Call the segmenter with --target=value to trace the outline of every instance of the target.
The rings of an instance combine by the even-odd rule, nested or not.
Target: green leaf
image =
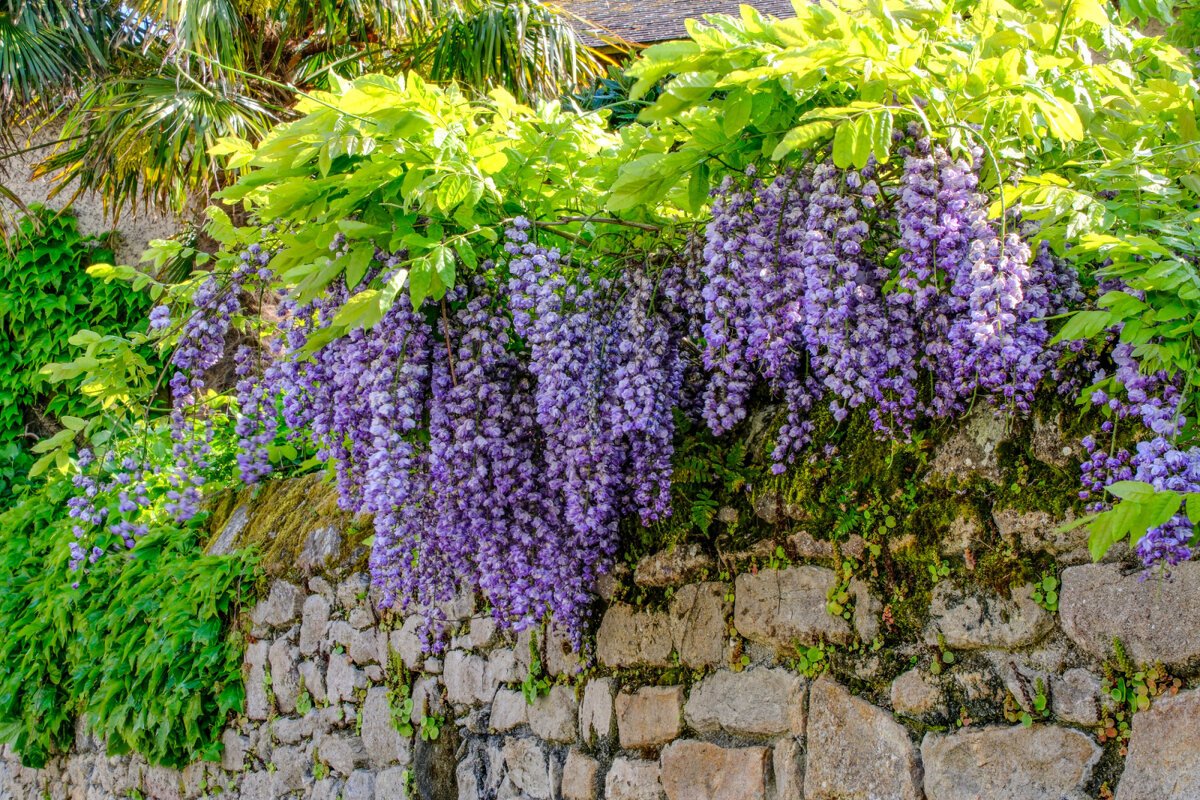
[[[821,120],[802,124],[791,129],[783,138],[775,148],[771,155],[771,159],[776,161],[780,160],[792,152],[809,148],[826,138],[834,129],[834,123],[829,121]]]
[[[1086,310],[1076,312],[1069,317],[1066,323],[1052,341],[1052,343],[1092,338],[1113,324],[1113,316],[1109,311]]]
[[[726,97],[722,121],[723,131],[727,137],[734,138],[741,134],[748,124],[753,108],[753,97],[745,91],[735,90]]]

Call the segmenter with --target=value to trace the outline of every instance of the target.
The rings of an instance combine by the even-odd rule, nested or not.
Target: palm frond
[[[401,54],[411,51],[420,69],[436,81],[453,80],[480,88],[504,87],[521,99],[558,97],[564,89],[574,88],[600,74],[606,57],[581,43],[563,15],[555,9],[537,2],[500,2],[496,0],[472,0],[443,13],[426,32],[415,32],[409,45],[398,49]]]
[[[76,192],[95,191],[102,195],[107,212],[115,219],[124,208],[150,207],[179,210],[197,195],[205,196],[220,184],[220,168],[207,151],[220,137],[235,136],[255,140],[262,136],[276,117],[273,110],[240,89],[205,85],[168,63],[160,73],[137,76],[114,76],[94,86],[80,99],[63,128],[64,145],[38,165],[34,174],[53,177],[58,183],[56,194],[74,179]]]

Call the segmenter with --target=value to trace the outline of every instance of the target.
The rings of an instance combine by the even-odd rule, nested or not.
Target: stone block
[[[618,603],[608,607],[597,634],[597,657],[603,665],[615,667],[630,667],[641,666],[664,667],[669,666],[673,643],[670,619],[665,613],[637,610],[626,604]]]
[[[443,675],[447,699],[450,703],[468,705],[476,703],[491,703],[498,686],[484,657],[459,650],[452,650],[445,657]]]
[[[894,720],[891,714],[851,694],[847,689],[828,678],[822,678],[811,686],[807,730],[808,754],[804,786],[805,800],[840,800],[849,797],[877,800],[922,800],[922,769],[920,759],[906,729]]]
[[[319,594],[312,594],[304,601],[300,634],[300,651],[302,655],[310,656],[317,653],[329,622],[330,608],[330,603],[325,597]]]
[[[489,727],[498,732],[506,732],[527,723],[529,705],[520,691],[500,688],[492,701]]]
[[[1031,598],[1031,585],[1012,588],[1010,598],[992,594],[965,595],[948,581],[943,581],[934,589],[930,606],[930,622],[923,637],[928,645],[937,646],[939,633],[944,639],[945,645],[951,649],[962,650],[986,648],[1013,649],[1029,645],[1041,639],[1054,625],[1053,617]]]
[[[267,598],[259,603],[251,612],[251,622],[256,626],[267,626],[278,629],[290,627],[300,616],[305,597],[302,589],[283,580],[276,580],[272,585]]]
[[[611,678],[598,678],[590,681],[585,685],[582,702],[580,706],[580,734],[585,744],[608,738],[612,735],[615,717],[614,712],[614,700],[618,684]]]
[[[406,774],[406,769],[402,767],[391,767],[380,772],[376,775],[374,800],[409,800],[408,784]]]
[[[747,639],[770,646],[782,653],[794,653],[797,646],[813,646],[822,640],[837,644],[849,644],[855,636],[847,621],[827,612],[827,594],[836,584],[836,577],[832,570],[808,565],[779,570],[765,569],[755,574],[743,573],[737,576],[735,583],[734,625],[739,634]]]
[[[631,758],[619,757],[613,760],[605,779],[604,800],[667,800],[660,781],[660,767],[658,762]]]
[[[361,737],[347,734],[322,735],[316,741],[316,751],[320,760],[336,772],[343,776],[349,776],[354,770],[368,765],[369,759]]]
[[[678,737],[682,731],[682,711],[684,692],[682,686],[646,686],[634,692],[622,691],[616,696],[615,707],[621,748],[634,749],[660,746]]]
[[[411,748],[408,739],[400,734],[393,723],[392,712],[388,696],[388,689],[384,687],[374,687],[368,690],[362,709],[362,719],[361,734],[364,746],[372,766],[378,770],[396,764],[407,765],[411,759]]]
[[[707,570],[715,569],[715,561],[698,543],[684,543],[643,557],[639,562],[634,572],[634,581],[638,586],[651,587],[679,586],[694,580]]]
[[[269,651],[269,660],[271,667],[272,688],[280,711],[285,714],[294,713],[300,692],[300,677],[296,663],[296,650],[286,638],[274,641]]]
[[[1200,662],[1200,562],[1185,562],[1172,568],[1171,581],[1141,580],[1141,571],[1125,574],[1120,564],[1093,564],[1071,567],[1063,571],[1060,595],[1059,621],[1066,634],[1077,645],[1100,659],[1112,658],[1113,637],[1120,638],[1131,660],[1142,664],[1161,660],[1168,668],[1187,668]]]
[[[1065,722],[1086,726],[1095,726],[1100,722],[1101,680],[1086,669],[1077,668],[1066,671],[1061,677],[1054,678],[1051,682],[1052,707],[1056,717]]]
[[[669,800],[768,800],[769,774],[771,763],[771,750],[766,747],[725,748],[709,743],[690,740],[679,740],[666,745],[661,756],[661,783]]]
[[[342,653],[331,653],[328,660],[328,666],[326,678],[326,688],[328,697],[331,702],[344,701],[349,702],[355,700],[356,690],[366,688],[367,684],[366,678],[362,671],[352,665],[348,656]]]
[[[1200,756],[1196,747],[1200,739],[1200,690],[1191,690],[1174,695],[1155,699],[1150,708],[1134,715],[1125,768],[1116,792],[1116,800],[1182,800],[1186,798],[1200,798]]]
[[[803,735],[806,680],[782,668],[757,667],[739,673],[723,670],[714,673],[693,686],[684,710],[687,725],[699,732],[709,732],[721,729],[736,735],[760,735],[771,736],[786,733],[798,737]]]
[[[728,621],[732,611],[732,604],[727,600],[732,586],[722,582],[704,582],[684,585],[672,597],[669,609],[672,628],[672,638],[682,666],[694,668],[727,666],[730,662],[731,652],[728,631]]]
[[[1102,753],[1101,749],[1089,736],[1076,730],[1049,725],[961,729],[953,734],[926,733],[921,749],[925,773],[926,800],[1057,800],[1081,797],[1082,791]]]
[[[897,714],[910,717],[920,717],[944,709],[940,690],[925,670],[914,668],[899,675],[891,684],[890,693],[891,704]]]
[[[270,643],[261,640],[247,645],[244,657],[244,681],[246,696],[246,715],[250,720],[266,720],[271,712],[271,703],[267,692],[266,669]]]
[[[547,741],[570,744],[575,742],[577,738],[578,705],[572,688],[557,684],[545,695],[536,699],[528,711],[529,724],[534,734]]]
[[[772,758],[777,800],[804,800],[803,790],[804,776],[804,753],[802,745],[796,738],[784,737],[775,743]]]
[[[572,749],[568,754],[565,764],[563,768],[561,789],[564,800],[597,800],[597,781],[600,765],[597,760],[584,754],[577,749]]]
[[[324,672],[319,664],[314,661],[302,661],[297,668],[302,681],[304,690],[308,692],[316,703],[325,703],[328,698],[325,682]]]
[[[510,738],[505,740],[503,751],[509,778],[515,787],[534,800],[548,800],[554,795],[554,787],[552,783],[549,757],[544,745],[536,739],[528,738],[520,739]]]
[[[405,667],[410,670],[421,670],[424,660],[424,654],[418,632],[424,623],[423,618],[416,616],[406,618],[401,628],[390,633],[390,649],[399,655]]]

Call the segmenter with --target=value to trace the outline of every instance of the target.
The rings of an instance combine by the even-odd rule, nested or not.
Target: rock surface
[[[683,586],[672,597],[669,611],[672,628],[672,639],[682,666],[695,668],[723,666],[729,664],[731,653],[727,628],[732,608],[728,598],[731,588],[729,584],[721,582],[702,582]]]
[[[696,579],[706,570],[715,568],[715,560],[696,543],[685,543],[643,557],[639,562],[634,572],[634,582],[640,586],[651,587],[679,586]]]
[[[683,686],[654,687],[649,685],[634,692],[623,691],[617,695],[615,705],[620,744],[622,748],[633,749],[658,746],[677,738],[682,730]]]
[[[710,743],[680,739],[664,748],[661,758],[661,783],[669,800],[767,800],[770,749],[762,747],[724,748]]]
[[[813,646],[823,639],[830,643],[847,644],[853,640],[854,635],[847,621],[827,613],[827,594],[837,581],[832,570],[813,566],[800,566],[781,570],[762,570],[756,574],[744,573],[738,575],[735,582],[734,625],[739,634],[750,640],[771,646],[781,652],[795,652],[797,646]]]
[[[1112,658],[1113,637],[1119,637],[1131,659],[1143,664],[1162,660],[1167,667],[1185,667],[1200,661],[1200,562],[1186,562],[1172,568],[1172,581],[1141,580],[1141,572],[1125,574],[1119,564],[1093,564],[1071,567],[1063,571],[1059,615],[1063,630],[1080,647],[1101,659]]]
[[[931,620],[925,634],[925,642],[932,646],[938,645],[938,634],[942,636],[947,647],[958,650],[986,648],[1012,649],[1034,643],[1044,636],[1053,626],[1053,617],[1031,598],[1032,587],[1028,585],[1012,588],[1010,597],[995,595],[964,595],[948,581],[942,581],[934,589],[930,606]]]
[[[805,800],[843,800],[847,798],[870,798],[874,800],[922,800],[922,766],[916,750],[905,728],[897,723],[888,712],[850,694],[846,688],[827,678],[822,678],[811,687],[807,727],[808,753],[804,787]]]
[[[903,673],[893,681],[890,690],[891,707],[899,714],[914,717],[918,717],[935,711],[942,707],[941,691],[932,681],[925,670],[914,668]]]
[[[658,762],[624,757],[616,757],[613,762],[605,778],[604,796],[605,800],[665,800],[666,796],[660,783],[660,767]]]
[[[664,667],[670,665],[670,657],[673,645],[670,620],[666,613],[638,611],[626,604],[618,603],[610,607],[604,616],[597,635],[597,657],[602,664],[615,667],[653,666]]]
[[[1125,768],[1116,792],[1116,800],[1175,800],[1183,798],[1200,798],[1200,699],[1200,688],[1153,700],[1151,708],[1134,715]]]
[[[927,733],[920,747],[925,770],[925,800],[1043,800],[1082,799],[1082,791],[1102,753],[1101,749],[1089,736],[1076,730],[1047,725],[963,729],[951,735]]]
[[[804,732],[804,705],[806,682],[803,678],[785,670],[760,667],[738,673],[722,670],[712,674],[693,686],[684,710],[687,724],[699,733],[722,729],[729,733],[747,735],[775,735],[787,732],[798,737]]]

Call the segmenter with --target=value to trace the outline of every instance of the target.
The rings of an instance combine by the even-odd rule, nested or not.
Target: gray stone
[[[481,656],[454,649],[446,655],[443,675],[447,699],[452,704],[470,705],[474,703],[490,703],[498,687],[498,683],[493,678],[486,659]]]
[[[304,718],[286,717],[277,719],[272,726],[272,732],[276,740],[282,744],[291,745],[299,743],[302,739],[313,736],[313,721],[307,714]]]
[[[580,732],[583,742],[588,743],[608,738],[612,735],[614,722],[614,700],[618,684],[611,678],[598,678],[590,681],[585,685],[582,702],[580,706]]]
[[[1018,544],[1025,551],[1044,551],[1054,555],[1072,553],[1077,557],[1087,556],[1088,526],[1080,526],[1066,532],[1059,532],[1057,528],[1074,519],[1074,514],[1069,510],[1065,518],[1057,518],[1044,511],[1017,512],[1011,508],[992,512],[996,527],[1005,541]]]
[[[377,773],[375,783],[375,800],[409,800],[409,796],[406,777],[406,769],[402,767],[392,767]]]
[[[915,667],[903,673],[893,681],[890,690],[890,699],[894,711],[903,716],[918,717],[935,712],[943,713],[945,709],[942,701],[941,692],[925,671]]]
[[[1082,791],[1103,751],[1089,736],[1076,730],[1047,725],[963,729],[949,735],[926,733],[921,749],[925,772],[926,800],[1057,800],[1083,798]]]
[[[246,752],[248,741],[246,737],[238,735],[234,730],[227,728],[222,734],[223,749],[221,763],[223,769],[233,772],[240,772],[244,769]]]
[[[529,706],[521,692],[503,688],[498,690],[491,706],[489,726],[497,732],[505,732],[527,723]]]
[[[352,661],[361,666],[378,663],[379,649],[378,636],[386,635],[374,628],[355,630],[348,649],[348,653]]]
[[[930,606],[931,619],[924,636],[927,645],[938,646],[938,634],[941,634],[947,647],[958,650],[986,648],[1013,649],[1034,643],[1043,637],[1053,626],[1053,618],[1048,612],[1031,599],[1031,585],[1013,587],[1010,599],[995,594],[965,595],[948,581],[944,581],[935,586]]]
[[[410,670],[421,670],[424,659],[424,654],[418,633],[424,622],[423,618],[419,616],[411,616],[406,618],[401,628],[390,633],[390,644],[391,650],[399,654],[405,667]]]
[[[545,695],[536,699],[528,711],[529,724],[534,734],[547,741],[570,744],[576,742],[577,734],[578,704],[572,689],[562,685],[556,685]]]
[[[727,628],[733,605],[727,599],[731,589],[729,584],[721,582],[704,582],[685,585],[672,596],[669,611],[672,626],[673,642],[682,666],[694,668],[717,667],[730,664],[731,650]]]
[[[604,616],[597,634],[597,655],[600,662],[606,666],[621,667],[646,666],[669,667],[672,648],[672,635],[670,619],[665,613],[635,610],[632,606],[622,603],[616,603],[609,607]]]
[[[960,515],[951,522],[948,532],[942,538],[939,544],[939,554],[944,557],[963,558],[965,552],[972,549],[973,545],[980,540],[983,530],[975,516]]]
[[[417,737],[415,741],[412,772],[414,780],[415,794],[423,800],[458,800],[457,775],[457,763],[462,741],[457,725],[443,725],[437,740],[427,740]]]
[[[715,560],[696,543],[684,543],[643,557],[639,562],[634,572],[634,582],[639,586],[652,587],[679,586],[694,580],[707,570],[715,569]]]
[[[308,588],[311,593],[316,593],[320,594],[332,603],[335,598],[335,591],[332,585],[322,577],[315,576],[308,579]]]
[[[414,704],[411,720],[414,726],[419,724],[423,716],[444,716],[446,709],[442,700],[440,684],[435,676],[425,676],[417,679],[414,683],[412,693]]]
[[[803,792],[804,770],[804,752],[800,742],[791,737],[783,737],[775,744],[772,756],[772,762],[777,796],[777,800],[804,800]]]
[[[488,663],[495,680],[500,683],[514,683],[521,682],[527,673],[527,669],[517,659],[513,648],[504,647],[492,650],[488,655]]]
[[[329,619],[330,609],[330,603],[325,597],[319,594],[312,594],[305,600],[303,608],[299,643],[301,655],[312,655],[316,653],[324,636]]]
[[[310,573],[324,568],[327,562],[339,553],[342,545],[342,537],[339,531],[334,526],[322,526],[310,532],[297,559],[296,565],[300,570]]]
[[[827,678],[822,678],[811,687],[807,727],[808,752],[804,788],[805,800],[840,800],[844,798],[871,798],[875,800],[921,800],[922,769],[921,762],[905,728],[896,722],[889,713],[849,693],[846,688]]]
[[[1119,637],[1132,661],[1150,664],[1160,659],[1167,667],[1185,669],[1200,661],[1200,562],[1185,562],[1172,568],[1170,581],[1153,579],[1141,580],[1140,570],[1125,576],[1119,564],[1093,564],[1067,568],[1062,574],[1059,614],[1061,627],[1075,644],[1101,659],[1112,657],[1113,637]]]
[[[348,616],[348,623],[355,629],[360,631],[375,625],[377,620],[375,613],[369,606],[359,606],[352,609]]]
[[[271,669],[272,688],[280,711],[285,714],[295,713],[296,703],[300,693],[300,676],[297,668],[294,648],[285,638],[274,641],[269,651],[269,658]]]
[[[355,700],[355,690],[366,688],[367,681],[362,671],[351,664],[348,656],[342,653],[333,653],[329,655],[326,683],[327,696],[331,702]]]
[[[1067,671],[1060,677],[1053,679],[1051,683],[1051,695],[1054,714],[1057,718],[1070,723],[1086,726],[1094,726],[1100,722],[1100,698],[1102,687],[1099,678],[1087,670],[1080,668],[1076,668]]]
[[[849,592],[853,596],[855,605],[852,617],[852,621],[856,634],[861,642],[866,643],[872,642],[880,632],[879,616],[883,609],[882,603],[873,594],[866,583],[858,579],[852,579],[849,585]]]
[[[804,699],[806,684],[804,679],[784,669],[758,667],[739,673],[723,670],[714,673],[693,686],[684,711],[687,724],[698,732],[708,732],[720,729],[736,735],[773,735],[789,733],[797,737],[804,735]]]
[[[326,735],[319,738],[316,743],[318,758],[333,770],[344,776],[349,776],[354,770],[368,765],[368,756],[362,740],[359,736],[347,735]]]
[[[374,687],[368,690],[362,709],[362,719],[361,734],[364,745],[372,766],[378,769],[396,764],[407,765],[411,759],[411,750],[408,740],[397,731],[392,720],[392,711],[388,697],[388,689],[384,687]]]
[[[327,701],[328,697],[325,684],[324,673],[320,665],[313,661],[303,661],[299,664],[298,669],[304,688],[316,703],[323,703]]]
[[[1197,752],[1197,744],[1200,740],[1200,690],[1191,690],[1153,700],[1150,709],[1134,714],[1124,772],[1116,791],[1116,800],[1180,800],[1200,797],[1200,759]]]
[[[271,705],[267,690],[266,667],[270,644],[266,641],[256,641],[247,646],[244,658],[246,676],[244,681],[246,696],[246,715],[250,720],[266,720],[271,712]]]
[[[450,647],[457,649],[476,650],[485,650],[495,643],[498,632],[498,628],[494,619],[489,615],[477,615],[468,620],[467,632],[454,638]]]
[[[623,690],[616,697],[615,706],[620,744],[622,748],[633,749],[658,746],[677,738],[682,731],[682,710],[684,694],[683,686],[645,686],[634,692]]]
[[[708,800],[768,800],[769,774],[771,751],[766,747],[723,748],[711,743],[680,739],[664,747],[661,758],[661,783],[669,800],[693,800],[697,798]]]
[[[552,677],[557,677],[562,675],[573,676],[583,671],[586,667],[586,662],[575,649],[568,633],[552,623],[548,626],[545,641],[545,652],[544,663],[547,673]]]
[[[207,551],[208,555],[227,555],[233,551],[237,538],[248,524],[250,517],[249,506],[243,504],[235,508],[226,522],[221,531],[208,547]]]
[[[1030,440],[1030,446],[1034,457],[1043,462],[1064,469],[1071,467],[1080,454],[1077,444],[1069,443],[1063,438],[1061,430],[1061,415],[1057,414],[1045,420],[1035,417],[1033,424],[1033,430]]]
[[[535,800],[547,800],[552,797],[553,793],[548,755],[543,744],[534,739],[518,739],[510,738],[505,740],[503,749],[505,763],[508,769],[508,776],[516,787]]]
[[[178,770],[161,766],[151,766],[146,774],[144,784],[147,796],[151,800],[181,800],[181,775]]]
[[[292,746],[277,747],[272,754],[272,762],[275,766],[274,779],[274,789],[279,794],[285,794],[292,791],[297,791],[303,788],[305,776],[311,766],[310,760],[304,754],[300,748]]]
[[[569,752],[563,768],[561,791],[564,800],[594,800],[597,796],[597,787],[600,765],[597,760],[584,754],[577,749],[573,749]]]
[[[807,565],[780,570],[761,570],[757,574],[743,573],[736,577],[734,625],[738,633],[747,639],[769,645],[781,652],[795,653],[797,646],[812,646],[823,640],[830,643],[849,644],[855,636],[846,621],[827,612],[827,594],[836,584],[836,575],[829,569]]]
[[[250,617],[253,624],[258,626],[265,625],[277,629],[290,627],[300,616],[303,603],[305,599],[303,590],[292,584],[282,580],[276,580],[272,585],[267,599],[260,602],[252,611]]]
[[[995,483],[999,483],[1002,478],[997,459],[998,444],[1006,438],[1006,423],[993,409],[983,408],[972,413],[964,423],[959,425],[956,433],[937,450],[931,463],[930,473],[954,477],[961,481],[968,481],[973,474],[977,474]]]
[[[274,800],[278,796],[275,790],[273,777],[270,773],[263,771],[256,771],[245,775],[242,780],[240,795],[241,800]]]
[[[375,800],[375,775],[369,771],[360,769],[351,773],[342,792],[342,800]]]
[[[341,800],[341,793],[344,786],[344,780],[339,777],[326,777],[314,783],[311,800]]]
[[[328,626],[324,651],[332,650],[339,645],[344,651],[348,649],[353,638],[357,631],[347,622],[343,620],[336,620]]]
[[[365,603],[370,584],[367,575],[363,573],[355,573],[337,585],[335,591],[336,598],[340,606],[348,610]]]
[[[470,618],[476,611],[475,597],[472,592],[463,589],[450,600],[442,603],[438,606],[443,612],[448,621],[461,621]]]
[[[614,759],[606,776],[604,794],[605,800],[665,800],[666,796],[660,781],[660,767],[658,762],[621,757]]]

